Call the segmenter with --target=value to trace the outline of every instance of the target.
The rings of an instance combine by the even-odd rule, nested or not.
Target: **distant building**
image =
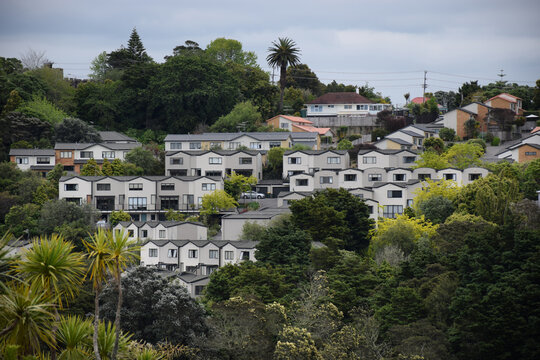
[[[51,170],[53,169],[56,163],[55,158],[55,149],[11,149],[9,153],[10,161],[16,164],[20,170],[31,170],[40,173],[43,177]]]

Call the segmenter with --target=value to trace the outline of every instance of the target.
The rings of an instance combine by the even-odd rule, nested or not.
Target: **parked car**
[[[249,191],[247,192],[243,192],[241,195],[242,198],[247,199],[261,199],[265,198],[265,195],[261,193],[257,193],[256,191]]]

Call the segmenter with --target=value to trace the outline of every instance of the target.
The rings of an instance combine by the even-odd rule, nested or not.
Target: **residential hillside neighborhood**
[[[280,38],[271,44],[265,62],[279,73],[279,83],[238,40],[219,38],[204,47],[189,39],[158,63],[147,54],[135,27],[126,46],[94,58],[89,79],[70,79],[50,60],[31,67],[25,59],[0,57],[0,120],[3,126],[0,155],[0,359],[260,359],[264,360],[411,359],[536,359],[540,357],[540,268],[540,79],[535,87],[502,80],[484,84],[469,79],[455,91],[426,92],[426,72],[422,91],[406,92],[403,105],[371,87],[320,81],[314,71],[300,61],[300,49],[291,38]]]

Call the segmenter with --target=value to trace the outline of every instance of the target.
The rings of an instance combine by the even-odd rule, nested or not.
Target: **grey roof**
[[[292,194],[298,194],[305,197],[314,195],[313,194],[313,192],[297,191],[290,191],[286,192],[281,192],[278,194],[278,198],[282,198],[288,196]]]
[[[411,126],[418,129],[427,132],[434,133],[436,132],[427,126],[429,124],[413,124],[409,126]]]
[[[98,133],[101,138],[103,142],[136,142],[138,141],[124,134],[114,131],[99,131]]]
[[[54,165],[31,165],[30,168],[32,170],[50,170],[54,169]]]
[[[207,153],[215,153],[222,156],[229,156],[233,155],[237,153],[244,153],[251,156],[256,156],[261,153],[256,150],[176,150],[172,151],[168,151],[165,155],[170,156],[179,153],[184,153],[191,156],[198,156],[203,155]]]
[[[408,145],[412,146],[413,144],[404,140],[397,138],[386,137],[376,143],[378,143],[384,140],[390,140],[401,145]]]
[[[79,178],[86,181],[97,181],[109,179],[122,182],[129,181],[139,178],[143,178],[152,181],[161,181],[171,179],[177,179],[185,182],[194,181],[202,178],[206,178],[215,181],[219,182],[222,180],[221,177],[211,176],[92,176],[70,175],[62,176],[59,181],[61,182],[73,179],[74,178]]]
[[[209,278],[209,275],[198,275],[191,273],[185,272],[176,276],[186,283],[192,283],[207,279]]]
[[[214,133],[192,134],[168,134],[165,139],[164,142],[177,141],[231,141],[242,136],[249,136],[257,140],[263,141],[268,140],[285,140],[293,133],[287,132],[246,132],[244,133],[241,132],[237,133]]]
[[[399,130],[399,132],[401,132],[410,136],[417,137],[424,137],[424,135],[419,134],[415,132],[408,130]]]
[[[366,149],[364,150],[360,150],[357,154],[362,155],[372,152],[377,152],[386,155],[395,155],[402,152],[407,152],[412,153],[418,156],[418,152],[414,150],[401,149],[397,150],[387,149]]]
[[[10,149],[9,156],[55,156],[55,150],[53,149]]]
[[[242,213],[225,215],[221,218],[232,219],[271,219],[276,216],[287,213],[290,213],[290,210],[287,208],[265,208],[258,211],[247,211]]]
[[[84,150],[97,145],[102,146],[111,150],[130,150],[141,146],[141,144],[137,142],[133,143],[55,143],[55,150]]]
[[[147,222],[138,221],[134,222],[130,221],[123,221],[118,223],[125,227],[127,227],[133,224],[137,226],[139,228],[145,225],[146,224],[153,228],[157,227],[158,225],[162,225],[165,227],[171,227],[183,225],[188,224],[205,227],[205,225],[199,222],[174,221],[145,221]]]
[[[309,139],[316,139],[318,135],[318,133],[310,132],[292,132],[291,135],[292,140]]]
[[[349,152],[346,150],[288,150],[284,152],[284,155],[289,155],[294,153],[299,152],[309,155],[320,155],[325,153],[328,152],[334,153],[338,155],[345,155]]]

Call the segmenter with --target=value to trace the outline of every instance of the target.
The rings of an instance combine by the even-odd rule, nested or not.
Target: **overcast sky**
[[[506,80],[532,86],[540,76],[540,0],[467,0],[428,1],[374,0],[249,1],[231,0],[105,0],[0,0],[0,57],[19,57],[29,49],[46,52],[47,57],[64,70],[66,76],[86,78],[91,60],[102,51],[109,52],[127,44],[132,28],[136,28],[149,55],[159,62],[187,39],[198,42],[203,48],[214,38],[225,37],[241,41],[245,50],[254,51],[262,68],[271,72],[265,61],[267,49],[278,37],[291,37],[301,50],[301,58],[325,84],[334,79],[345,84],[363,85],[367,83],[399,105],[404,102],[403,94],[410,91],[411,97],[422,96],[423,71],[427,70],[428,92],[456,90],[464,81],[479,80],[482,85],[496,80],[502,68]]]

